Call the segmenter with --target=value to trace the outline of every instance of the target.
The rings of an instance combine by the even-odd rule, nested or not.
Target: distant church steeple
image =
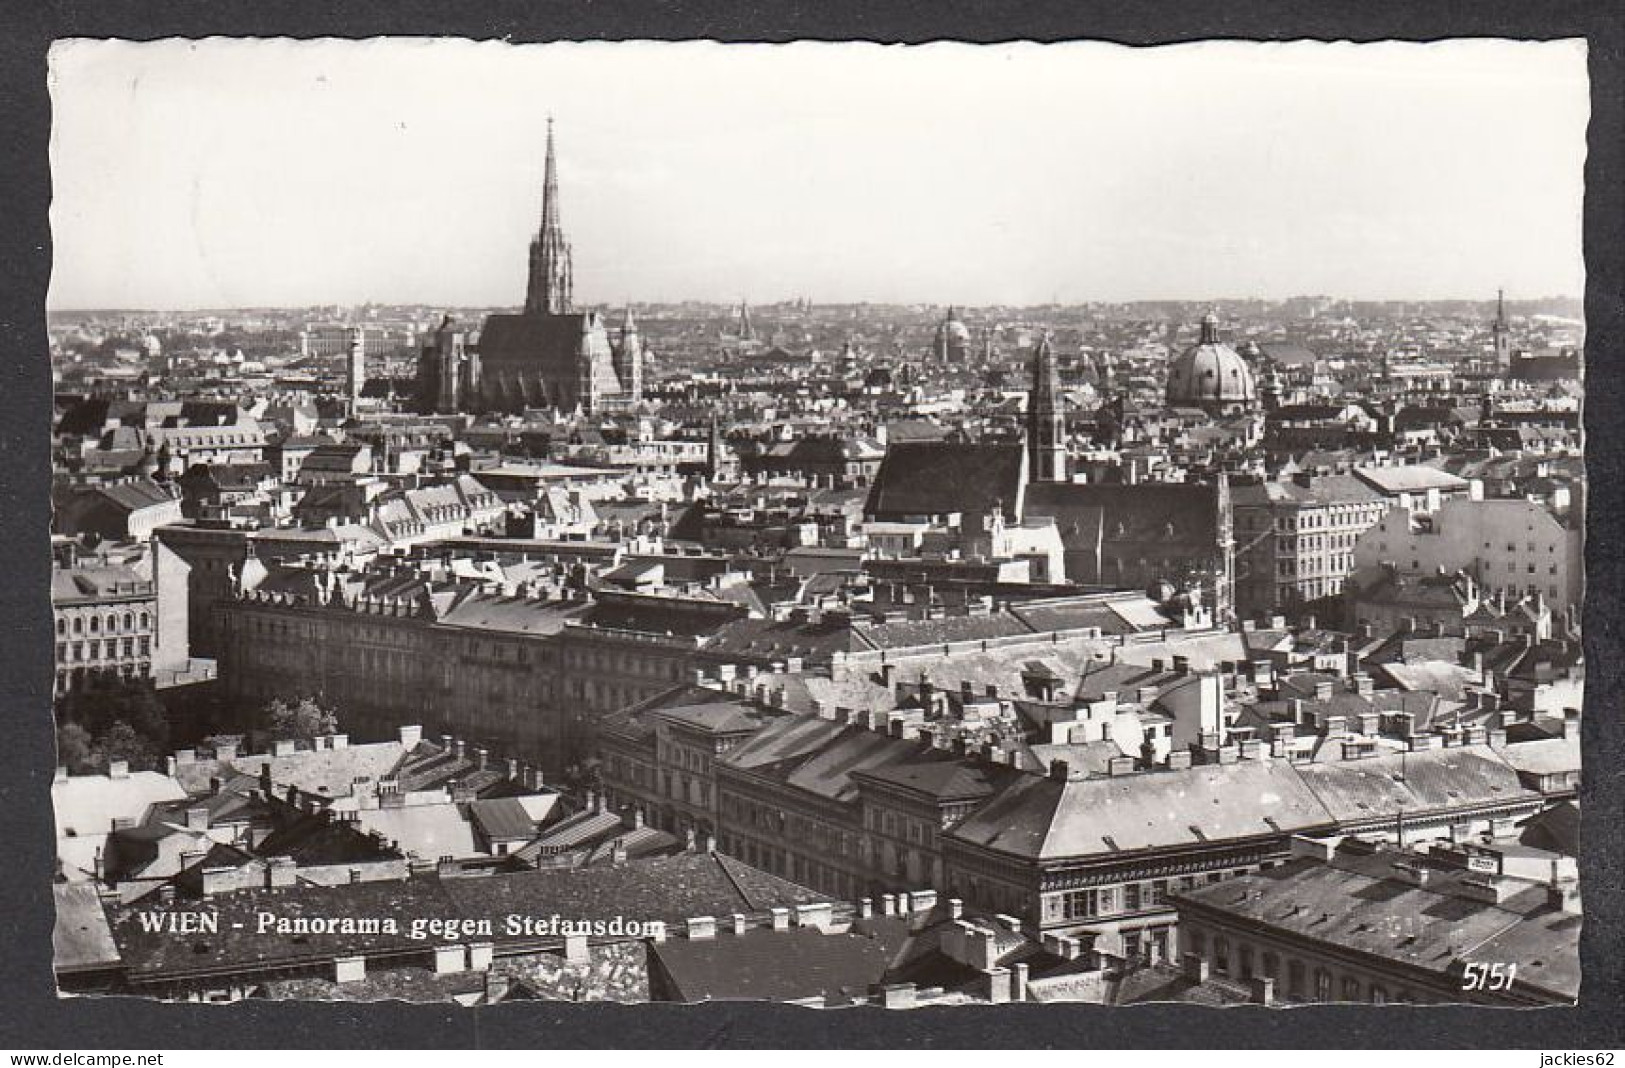
[[[1033,360],[1033,380],[1028,402],[1028,421],[1029,477],[1031,481],[1054,482],[1068,480],[1065,421],[1058,372],[1050,339],[1046,333],[1039,341]]]
[[[541,222],[537,233],[530,245],[530,266],[524,312],[531,315],[564,314],[572,310],[573,274],[570,245],[563,233],[560,221],[558,185],[552,119],[550,115],[548,123]]]
[[[1511,361],[1510,332],[1505,313],[1504,298],[1504,290],[1498,288],[1497,309],[1496,317],[1492,325],[1492,334],[1494,353],[1499,364],[1503,366],[1509,365]]]

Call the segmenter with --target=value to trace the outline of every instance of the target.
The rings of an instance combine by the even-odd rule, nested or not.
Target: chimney
[[[108,778],[118,780],[129,778],[129,766],[127,760],[114,760],[109,762],[108,771]]]
[[[810,927],[826,932],[833,923],[833,905],[827,902],[810,904],[798,905],[795,910],[795,918],[797,927]]]
[[[191,830],[206,830],[210,825],[210,810],[205,806],[191,806],[186,809],[185,818],[185,826]]]
[[[398,737],[399,743],[403,748],[410,749],[418,745],[422,738],[422,727],[417,725],[398,727]]]
[[[687,937],[692,941],[706,940],[714,938],[716,931],[716,922],[714,917],[705,916],[692,918],[687,921]]]

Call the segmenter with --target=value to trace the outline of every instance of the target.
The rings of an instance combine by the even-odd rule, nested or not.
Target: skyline
[[[563,225],[574,246],[578,299],[584,305],[694,301],[1009,305],[1288,297],[1322,293],[1349,300],[1483,300],[1503,286],[1513,300],[1583,293],[1580,224],[1587,97],[1584,42],[1459,41],[1430,45],[1204,43],[1142,50],[1103,44],[968,46],[629,44],[512,45],[450,41],[209,42],[61,42],[51,52],[54,265],[50,310],[293,307],[371,303],[475,307],[521,303],[527,245],[539,217],[546,115],[556,117]]]

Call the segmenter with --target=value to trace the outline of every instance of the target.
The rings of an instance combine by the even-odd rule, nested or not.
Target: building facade
[[[1342,594],[1344,583],[1355,567],[1355,547],[1360,537],[1383,517],[1391,506],[1385,497],[1352,475],[1299,475],[1289,479],[1233,487],[1231,493],[1237,549],[1236,599],[1238,615],[1249,616],[1277,611],[1290,611],[1317,600]]]

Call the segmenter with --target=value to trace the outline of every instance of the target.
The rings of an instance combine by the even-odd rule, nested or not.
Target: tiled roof
[[[756,928],[737,934],[723,932],[710,939],[673,938],[651,946],[651,951],[683,1002],[741,999],[783,1001],[838,994],[864,994],[885,976],[902,939],[852,931],[826,934],[814,928],[798,927],[780,931]]]
[[[1021,857],[1047,859],[1196,844],[1220,839],[1279,834],[1330,824],[1330,816],[1289,765],[1260,760],[1224,765],[1202,765],[1179,771],[1164,771],[1113,778],[1074,778],[1064,782],[1048,776],[1025,776],[950,832],[950,837]]]
[[[1469,898],[1459,887],[1467,871],[1433,868],[1424,887],[1397,877],[1392,867],[1400,855],[1388,849],[1366,856],[1338,855],[1330,864],[1299,858],[1271,870],[1181,892],[1178,896],[1231,916],[1287,932],[1290,936],[1445,975],[1467,959],[1517,962],[1520,981],[1537,959],[1544,963],[1548,982],[1562,983],[1561,974],[1566,970],[1577,987],[1579,917],[1544,908],[1545,890],[1536,886],[1497,905]],[[1512,935],[1511,930],[1529,924],[1533,939]],[[1498,944],[1506,952],[1493,958],[1487,951]]]
[[[113,939],[98,887],[90,883],[56,883],[52,888],[55,907],[55,922],[53,930],[53,967],[59,974],[116,965],[120,962],[120,953]]]
[[[1539,795],[1522,788],[1513,769],[1487,745],[1429,750],[1373,757],[1359,760],[1299,765],[1295,770],[1331,816],[1340,822],[1352,823],[1393,816],[1400,812],[1416,814],[1477,804],[1536,801]]]
[[[935,760],[927,762],[901,764],[853,772],[855,776],[926,795],[938,801],[967,800],[990,796],[994,792],[983,769],[954,760]]]

